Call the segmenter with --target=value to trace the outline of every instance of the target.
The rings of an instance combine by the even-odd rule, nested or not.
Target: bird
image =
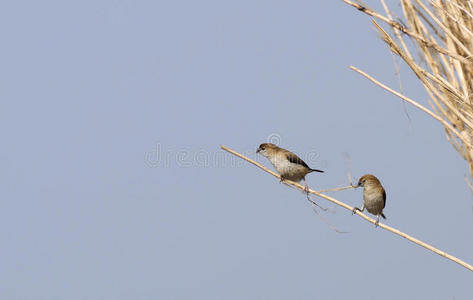
[[[385,208],[386,200],[386,192],[378,178],[373,175],[369,174],[365,174],[360,178],[356,187],[360,187],[360,186],[364,188],[363,193],[363,203],[361,209],[356,206],[353,210],[353,214],[357,210],[363,212],[366,207],[368,212],[376,216],[376,220],[375,225],[377,227],[379,223],[379,217],[386,219],[385,215],[383,213],[383,209]]]
[[[302,180],[304,180],[305,186],[304,192],[308,193],[308,186],[305,180],[305,176],[309,173],[314,172],[318,172],[322,173],[325,171],[310,168],[304,161],[295,154],[285,149],[281,148],[274,144],[270,143],[264,143],[259,146],[256,152],[262,155],[268,159],[275,168],[279,174],[282,182],[285,180],[290,180],[298,183]]]

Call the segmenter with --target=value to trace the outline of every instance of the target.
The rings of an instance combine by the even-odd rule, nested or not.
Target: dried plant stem
[[[414,106],[425,112],[437,120],[454,133],[460,139],[461,139],[464,144],[472,147],[473,145],[470,144],[469,141],[465,140],[462,136],[452,125],[448,123],[443,119],[428,109],[423,106],[419,104],[415,101],[397,92],[383,84],[378,81],[366,73],[353,66],[350,66],[351,69],[357,72],[365,77],[377,85],[388,91]]]
[[[447,139],[453,147],[466,161],[470,170],[470,179],[473,178],[473,40],[473,2],[464,0],[398,0],[404,16],[402,21],[394,20],[391,11],[384,0],[380,0],[385,12],[385,16],[359,3],[348,0],[342,0],[347,4],[372,17],[372,21],[390,51],[401,59],[417,77],[424,88],[429,98],[426,102],[430,104],[431,110],[411,99],[382,85],[371,77],[357,69],[351,68],[380,86],[427,113],[443,125]],[[394,34],[390,34],[374,21],[374,19],[383,21]],[[410,38],[411,44],[407,44],[405,38]]]
[[[471,271],[473,271],[473,266],[447,253],[436,248],[413,237],[394,228],[381,223],[379,223],[379,227],[391,232],[404,238],[439,255],[456,263],[462,266]],[[221,149],[222,149],[254,165],[277,178],[281,179],[279,175],[255,161],[225,146],[221,145]],[[353,211],[353,207],[342,202],[334,198],[313,190],[309,188],[309,193],[329,201],[350,211]],[[304,190],[304,186],[298,183],[289,180],[285,180],[285,183],[301,190]],[[375,224],[376,221],[359,211],[354,212],[370,223]]]
[[[399,23],[392,20],[384,16],[361,5],[348,0],[342,0],[346,3],[367,14],[384,22],[388,24],[392,27],[417,40],[426,46],[434,49],[440,53],[447,55],[460,61],[464,63],[470,63],[469,59],[443,48],[436,44],[426,39],[420,35],[410,30],[404,26]]]

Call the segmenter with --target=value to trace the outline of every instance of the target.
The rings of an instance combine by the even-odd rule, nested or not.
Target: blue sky
[[[395,89],[399,89],[393,57],[375,32],[369,18],[339,1],[114,1],[11,1],[3,4],[0,21],[2,41],[0,131],[4,141],[0,152],[2,209],[0,213],[1,262],[0,295],[2,299],[446,299],[468,299],[471,295],[471,272],[390,233],[383,231],[338,207],[323,216],[347,234],[336,234],[315,215],[302,193],[285,186],[252,165],[234,159],[218,150],[221,143],[270,166],[268,162],[254,153],[260,143],[276,138],[282,147],[295,151],[313,167],[327,172],[307,175],[311,188],[327,188],[346,184],[346,165],[342,153],[350,153],[354,178],[369,172],[379,177],[387,191],[386,223],[472,263],[473,259],[473,233],[472,194],[464,180],[469,169],[447,141],[440,124],[348,69],[353,64]],[[401,64],[402,92],[424,104],[428,98],[414,76]],[[336,198],[351,205],[361,205],[361,190],[333,193]],[[370,1],[372,7],[379,8],[377,1]],[[318,200],[321,205],[333,207],[323,200]]]

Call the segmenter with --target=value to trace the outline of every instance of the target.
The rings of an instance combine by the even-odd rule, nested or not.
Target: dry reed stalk
[[[473,177],[473,11],[473,2],[466,0],[400,0],[405,25],[393,19],[392,14],[385,1],[381,0],[386,16],[372,10],[360,4],[347,0],[342,0],[346,3],[374,18],[383,21],[395,33],[391,36],[374,21],[373,23],[392,53],[399,56],[411,69],[423,85],[430,99],[427,99],[432,110],[378,82],[365,73],[351,66],[351,68],[380,86],[427,113],[441,123],[444,127],[447,138],[454,148],[468,163],[471,177]],[[414,45],[409,49],[403,37],[409,37]],[[417,53],[416,59],[411,53]]]
[[[473,271],[473,266],[451,255],[432,246],[394,228],[386,225],[382,223],[379,223],[379,227],[391,232],[408,240],[437,254],[458,264],[462,266],[471,271]],[[221,145],[221,149],[222,149],[254,165],[277,178],[281,179],[279,175],[255,161],[225,146]],[[334,198],[313,190],[309,188],[309,193],[310,193],[319,197],[327,200],[352,212],[354,208]],[[285,180],[285,183],[303,191],[305,187],[298,183],[289,180]],[[375,224],[376,221],[359,211],[355,211],[355,213],[370,223]]]

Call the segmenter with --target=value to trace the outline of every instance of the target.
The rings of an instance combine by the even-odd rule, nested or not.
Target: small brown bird
[[[374,175],[366,174],[359,179],[357,187],[361,186],[364,188],[363,193],[363,204],[360,210],[357,206],[353,209],[353,213],[357,210],[363,212],[366,207],[368,212],[377,216],[375,226],[378,226],[379,222],[379,215],[385,219],[386,219],[385,215],[383,214],[383,210],[385,206],[386,200],[386,194],[385,190],[378,179]]]
[[[295,154],[287,150],[270,143],[262,143],[259,147],[255,153],[259,153],[268,159],[272,164],[280,175],[281,177],[281,181],[288,180],[299,182],[303,179],[305,183],[305,177],[308,173],[315,172],[323,172],[325,171],[310,168],[306,163]],[[308,192],[308,187],[306,182],[305,185],[305,191]]]

